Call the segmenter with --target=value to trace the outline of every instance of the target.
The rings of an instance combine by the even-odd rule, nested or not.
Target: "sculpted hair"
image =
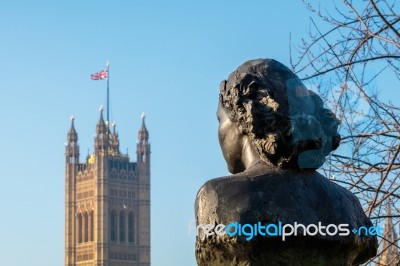
[[[283,168],[307,168],[316,169],[324,163],[325,157],[339,146],[340,136],[337,132],[339,122],[335,116],[330,110],[323,107],[323,102],[319,96],[306,88],[294,73],[277,61],[270,59],[258,59],[248,61],[242,65],[221,83],[219,101],[228,112],[232,121],[236,122],[241,132],[249,136],[262,160]]]

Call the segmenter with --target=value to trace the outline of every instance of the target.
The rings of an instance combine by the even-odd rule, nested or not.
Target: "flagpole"
[[[107,62],[107,73],[108,71],[107,76],[107,120],[106,120],[109,124],[109,83],[110,75],[109,66],[109,62]]]

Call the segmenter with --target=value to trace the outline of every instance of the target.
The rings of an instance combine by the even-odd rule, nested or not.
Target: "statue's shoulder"
[[[312,223],[320,221],[327,223],[348,223],[354,226],[359,226],[358,222],[349,217],[347,213],[354,213],[363,218],[362,224],[369,224],[358,199],[351,192],[315,171],[305,172],[285,170],[281,171],[270,171],[254,173],[242,173],[237,175],[227,176],[212,179],[204,183],[197,194],[195,206],[196,210],[216,218],[215,220],[237,220],[244,217],[257,219],[257,215],[261,213],[263,217],[278,217],[282,220],[290,223],[295,222]],[[291,206],[289,211],[286,206]],[[334,217],[330,213],[335,213]]]
[[[198,199],[200,197],[206,197],[206,198],[210,197],[218,191],[221,187],[221,185],[228,184],[230,183],[231,177],[229,176],[222,176],[224,177],[219,177],[211,179],[205,182],[200,188],[197,193],[196,199],[197,198]]]

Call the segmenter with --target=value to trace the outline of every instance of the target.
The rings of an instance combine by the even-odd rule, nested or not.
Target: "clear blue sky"
[[[309,13],[300,1],[167,1],[0,1],[0,109],[2,121],[0,143],[0,171],[1,175],[0,198],[0,257],[4,266],[47,266],[64,265],[64,144],[70,124],[69,115],[75,114],[82,159],[92,147],[99,106],[105,103],[105,81],[91,81],[89,75],[104,68],[107,59],[111,64],[111,118],[117,122],[122,152],[129,148],[130,155],[134,158],[141,111],[146,111],[152,149],[151,232],[153,265],[195,265],[194,248],[194,236],[189,237],[187,225],[194,216],[194,202],[197,191],[206,180],[228,174],[217,140],[217,120],[215,115],[220,81],[246,60],[262,57],[274,58],[285,64],[289,64],[289,32],[296,43],[307,34]]]

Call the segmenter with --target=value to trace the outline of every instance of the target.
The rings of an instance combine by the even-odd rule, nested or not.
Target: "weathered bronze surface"
[[[219,127],[218,134],[221,148],[229,170],[234,175],[214,179],[205,183],[198,192],[195,205],[196,219],[197,224],[227,225],[236,222],[240,224],[279,224],[323,224],[348,224],[350,230],[363,226],[371,227],[372,223],[365,215],[357,198],[350,192],[314,171],[324,163],[325,157],[339,146],[340,136],[337,132],[339,122],[331,111],[323,107],[323,103],[320,97],[305,87],[295,74],[282,64],[272,59],[257,59],[246,62],[221,83],[218,110]],[[219,236],[215,234],[207,236],[200,229],[196,239],[196,258],[199,265],[358,265],[376,254],[377,240],[375,236],[368,236],[351,233],[347,236],[331,235],[300,235],[287,237],[284,242],[279,236],[265,236],[257,235],[247,242],[246,236]]]

